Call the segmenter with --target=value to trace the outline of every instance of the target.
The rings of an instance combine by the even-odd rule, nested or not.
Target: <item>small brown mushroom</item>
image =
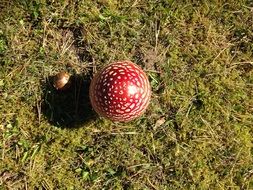
[[[67,72],[63,71],[61,72],[60,72],[56,75],[54,77],[53,86],[58,90],[63,90],[67,89],[70,85],[70,76]]]

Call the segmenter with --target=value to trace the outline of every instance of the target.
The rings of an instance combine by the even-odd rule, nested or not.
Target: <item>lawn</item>
[[[55,0],[1,0],[0,7],[0,189],[70,189],[138,189],[155,190],[188,189],[253,189],[253,0],[203,0],[199,1],[187,0]],[[92,109],[89,101],[88,92],[91,77],[105,65],[117,60],[130,60],[141,66],[148,76],[152,87],[152,97],[147,111],[140,118],[128,123],[117,123],[97,116]],[[58,92],[52,85],[52,77],[60,71],[67,71],[72,75],[71,86],[67,91]]]

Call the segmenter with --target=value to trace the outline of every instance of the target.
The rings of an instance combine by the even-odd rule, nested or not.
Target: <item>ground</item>
[[[183,0],[149,0],[145,1],[137,0],[63,0],[59,1],[37,0],[1,0],[0,7],[0,163],[0,189],[174,189],[253,189],[253,72],[253,2],[249,0],[203,0],[199,1]],[[89,83],[95,72],[105,65],[118,60],[130,60],[141,66],[148,75],[152,88],[151,103],[143,116],[129,123],[116,123],[97,116],[90,107],[88,92]],[[52,77],[60,71],[67,71],[72,75],[71,88],[61,92],[55,90],[52,85]]]

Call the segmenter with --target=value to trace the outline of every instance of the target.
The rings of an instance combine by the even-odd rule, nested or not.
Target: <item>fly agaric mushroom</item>
[[[149,83],[148,78],[142,69],[138,66],[130,61],[121,61],[110,64],[97,73],[91,82],[89,94],[92,106],[97,113],[101,116],[105,117],[113,121],[130,121],[138,117],[143,114],[149,103],[151,94],[151,88]]]

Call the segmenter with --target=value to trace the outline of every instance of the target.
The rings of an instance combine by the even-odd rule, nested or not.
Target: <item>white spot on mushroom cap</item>
[[[131,110],[132,109],[135,107],[135,103],[132,103],[130,106]]]
[[[127,103],[121,102],[124,103],[125,106],[127,107],[131,105],[130,103]]]
[[[136,76],[137,76],[135,72],[131,72],[131,75],[135,77]]]
[[[125,112],[119,109],[116,109],[117,114],[118,113],[122,113],[121,114]]]
[[[128,89],[128,93],[129,95],[133,95],[138,92],[138,88],[137,87],[133,85],[129,85],[127,91]]]
[[[146,97],[147,93],[143,94],[142,94],[141,98],[144,99]]]
[[[112,69],[109,73],[109,75],[111,75],[116,71],[113,70]]]

